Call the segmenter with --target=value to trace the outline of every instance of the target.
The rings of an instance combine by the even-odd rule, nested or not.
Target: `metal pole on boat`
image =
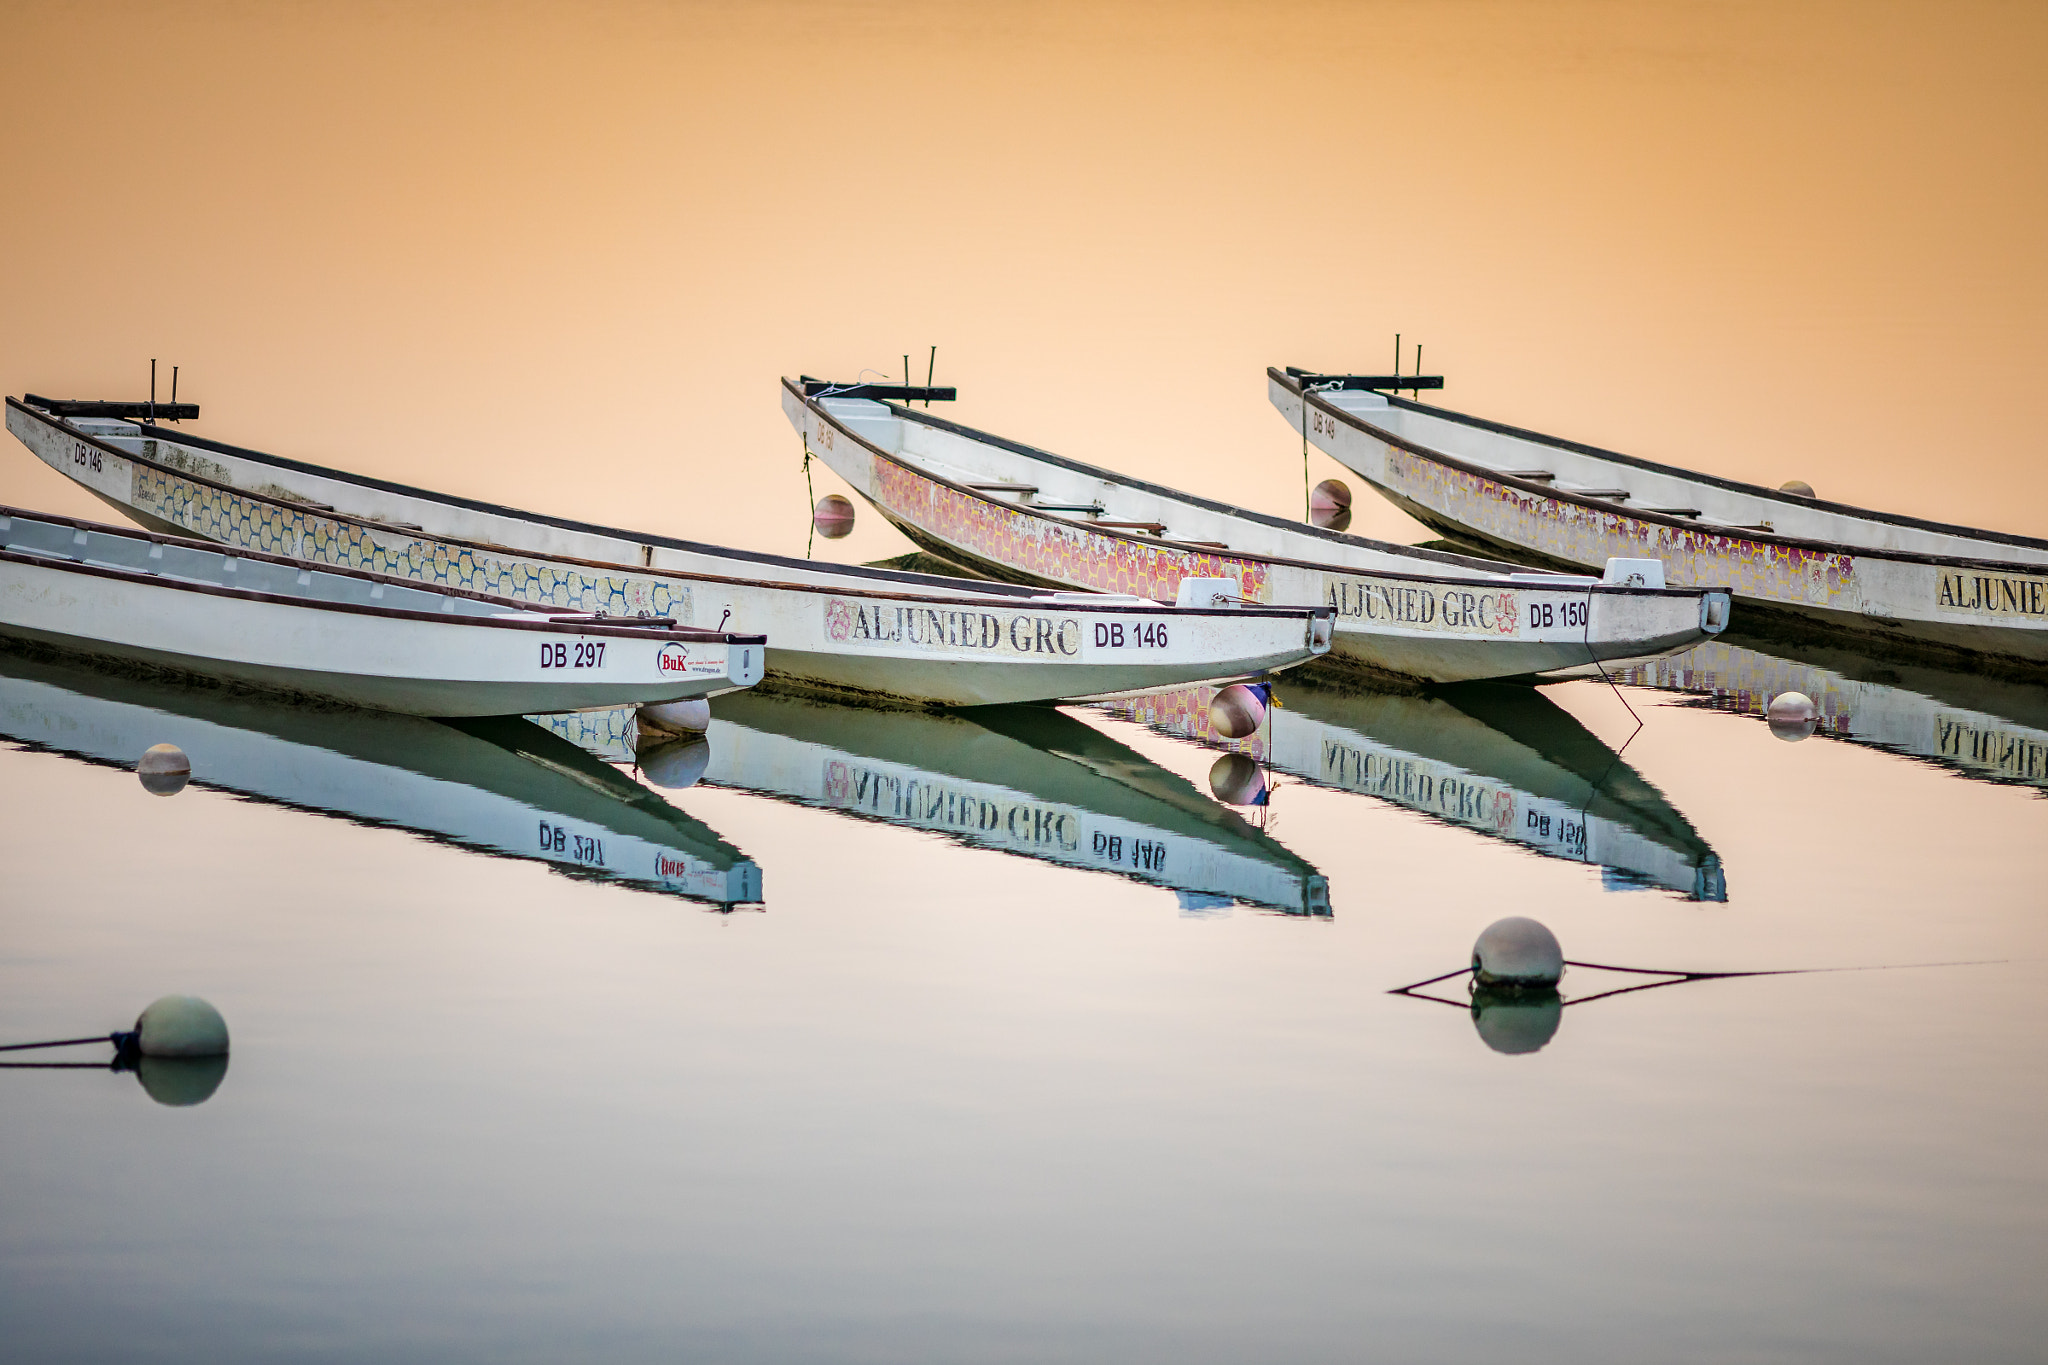
[[[1394,355],[1394,377],[1398,382],[1399,372],[1399,365],[1401,357],[1401,334],[1397,333]],[[1398,389],[1398,383],[1395,388]]]
[[[157,359],[152,357],[151,369],[150,396],[148,410],[148,419],[153,424],[155,420],[155,403],[157,380]]]
[[[928,365],[927,390],[932,386],[935,375],[935,366],[936,346],[932,345]],[[931,400],[928,394],[924,406],[929,409]]]
[[[1422,344],[1418,342],[1417,351],[1417,360],[1413,375],[1419,380],[1422,373]],[[1419,386],[1410,390],[1419,396],[1420,390]]]
[[[175,411],[177,401],[178,377],[179,366],[174,364],[173,371],[173,375],[171,399],[171,405]]]

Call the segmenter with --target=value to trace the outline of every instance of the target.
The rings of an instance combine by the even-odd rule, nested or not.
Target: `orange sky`
[[[178,365],[213,437],[545,510],[765,548],[801,546],[806,523],[798,447],[776,405],[778,373],[848,374],[938,344],[940,380],[962,386],[959,420],[1164,481],[1284,512],[1300,507],[1299,442],[1264,402],[1265,364],[1383,369],[1397,329],[1449,378],[1446,405],[1739,478],[1807,478],[1829,498],[2048,535],[2048,475],[2031,403],[2048,359],[2048,273],[2039,244],[2048,166],[2048,9],[2035,5],[1758,4],[932,5],[892,4],[10,5],[0,16],[10,66],[0,103],[11,202],[0,226],[9,283],[0,388],[65,396],[140,396],[151,355]],[[99,507],[7,442],[0,500],[95,515]],[[846,553],[900,549],[870,513]],[[1407,535],[1415,528],[1373,501],[1359,529]]]

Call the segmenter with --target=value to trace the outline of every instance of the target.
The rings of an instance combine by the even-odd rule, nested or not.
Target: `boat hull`
[[[928,471],[915,458],[886,450],[826,407],[785,383],[784,410],[811,450],[920,547],[967,568],[1016,582],[1172,599],[1182,578],[1236,579],[1245,600],[1266,604],[1323,605],[1334,609],[1336,629],[1329,661],[1388,678],[1429,683],[1537,677],[1612,661],[1633,662],[1690,647],[1726,625],[1724,594],[1718,623],[1709,624],[1716,594],[1621,588],[1581,577],[1555,582],[1512,580],[1503,575],[1376,572],[1335,565],[1253,556],[1116,534],[984,496]],[[906,423],[905,436],[925,434]]]
[[[1309,395],[1305,429],[1309,440],[1414,518],[1457,542],[1547,566],[1582,570],[1616,556],[1662,559],[1669,584],[1726,584],[1745,613],[1745,626],[1780,633],[1844,636],[1881,649],[1945,657],[1975,654],[2034,672],[2048,662],[2048,564],[1828,544],[1678,518],[1544,487],[1400,436],[1372,421],[1372,412],[1347,410],[1359,394]],[[1303,427],[1303,401],[1296,382],[1278,373],[1269,374],[1270,400],[1292,425]],[[1664,499],[1683,500],[1682,486],[1669,474],[1618,462],[1616,481],[1653,485]],[[1503,452],[1529,450],[1536,438],[1519,436]],[[1563,458],[1591,458],[1573,447]],[[1854,519],[1827,512],[1845,526]],[[1699,502],[1718,490],[1707,484]]]
[[[559,607],[629,617],[643,612],[706,628],[724,624],[768,636],[768,674],[784,687],[925,705],[966,706],[1108,696],[1180,683],[1245,678],[1295,664],[1328,648],[1328,623],[1301,611],[1193,611],[1088,602],[1054,604],[1014,590],[982,591],[923,576],[836,570],[834,566],[788,567],[789,582],[697,574],[683,567],[706,558],[699,551],[462,503],[418,490],[402,490],[209,445],[203,449],[152,437],[119,448],[9,399],[8,426],[39,458],[141,522],[220,543]]]
[[[714,695],[758,682],[763,666],[761,644],[656,630],[598,626],[575,628],[468,595],[433,593],[365,576],[313,571],[294,561],[239,556],[216,548],[0,508],[0,637],[60,651],[377,709],[429,716],[487,716],[641,704]],[[416,602],[409,607],[379,605],[386,596]]]

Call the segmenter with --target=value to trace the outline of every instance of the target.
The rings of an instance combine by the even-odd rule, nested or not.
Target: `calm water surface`
[[[173,990],[211,998],[233,1028],[233,1062],[208,1099],[167,1106],[125,1072],[0,1070],[0,1361],[2037,1361],[2047,1340],[2048,694],[1980,679],[1729,639],[1621,680],[1388,698],[1281,686],[1285,706],[1248,742],[1216,743],[1200,691],[1098,707],[922,718],[752,695],[720,701],[708,741],[636,752],[616,715],[456,726],[281,707],[0,656],[0,1043],[115,1029]],[[1238,3],[942,4],[924,0],[266,5],[1,5],[0,164],[12,173],[0,391],[130,399],[177,365],[202,436],[487,501],[771,552],[804,553],[813,496],[850,490],[803,455],[775,401],[775,376],[934,368],[965,423],[1136,476],[1289,517],[1333,474],[1265,402],[1265,366],[1378,369],[1443,371],[1450,408],[1747,481],[1807,480],[1828,498],[2038,536],[2048,524],[2036,402],[2048,353],[2048,9],[2036,3]],[[1555,1015],[1388,994],[1462,965],[1480,928],[1510,912],[1541,917],[1581,963],[1750,975],[1587,998],[1645,978],[1574,968]],[[112,512],[3,439],[0,502],[105,519]],[[138,786],[134,758],[162,740],[189,750],[196,781],[166,800]],[[1787,686],[1820,701],[1820,734],[1782,743],[1759,714]],[[909,547],[867,508],[836,557],[866,562]],[[1424,530],[1361,488],[1356,530],[1418,540]]]
[[[0,1304],[16,1359],[1471,1359],[1509,1342],[1524,1359],[2038,1359],[2048,1206],[2037,1150],[2048,1035],[2040,697],[2025,689],[1718,644],[1610,690],[1596,683],[1385,698],[1288,685],[1266,731],[1234,746],[1209,740],[1199,691],[1124,705],[924,717],[752,694],[721,701],[707,742],[634,753],[615,714],[457,726],[287,707],[0,656],[0,787],[7,792],[0,1029],[8,1041],[113,1029],[165,991],[203,993],[231,1020],[232,1065],[203,1103],[159,1104],[126,1072],[0,1073]],[[1480,927],[1511,911],[1541,916],[1579,961],[1671,970],[1808,972],[1684,983],[1516,1017],[1387,993],[1460,965]],[[1824,702],[1821,734],[1783,743],[1752,712],[1796,680]],[[171,799],[145,793],[126,765],[163,738],[193,754],[195,783]],[[1640,980],[1576,969],[1566,1001]]]

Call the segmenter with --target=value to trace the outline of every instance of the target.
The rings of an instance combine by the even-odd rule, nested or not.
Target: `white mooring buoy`
[[[1269,691],[1264,685],[1250,685],[1239,683],[1225,687],[1216,694],[1210,705],[1210,723],[1216,735],[1233,740],[1247,738],[1258,731],[1265,721]]]
[[[1803,498],[1812,499],[1816,497],[1813,487],[1803,480],[1793,479],[1782,484],[1779,491]]]
[[[855,507],[847,498],[837,494],[829,494],[817,501],[814,508],[814,526],[819,534],[828,539],[844,538],[853,530],[855,519]]]
[[[190,760],[178,746],[166,743],[152,746],[138,760],[135,771],[142,786],[153,795],[167,796],[177,793],[188,783],[191,773]]]
[[[1773,735],[1782,740],[1796,742],[1812,735],[1818,727],[1818,708],[1811,698],[1800,692],[1792,691],[1779,694],[1771,699],[1766,709],[1767,723]]]
[[[135,1047],[141,1056],[151,1058],[189,1058],[224,1057],[229,1051],[228,1031],[224,1019],[212,1005],[199,997],[168,994],[145,1007],[135,1024]]]
[[[1348,529],[1353,515],[1351,490],[1343,481],[1330,478],[1317,484],[1311,492],[1309,502],[1310,522],[1320,528],[1341,532]]]
[[[1212,792],[1220,800],[1231,805],[1250,806],[1263,804],[1267,794],[1267,785],[1263,771],[1253,759],[1243,753],[1229,753],[1221,756],[1212,767],[1209,779]]]
[[[1555,987],[1565,967],[1559,942],[1546,926],[1529,917],[1513,916],[1494,922],[1481,933],[1472,951],[1472,968],[1476,979],[1481,986]]]
[[[680,735],[695,736],[707,732],[711,721],[711,711],[707,700],[699,698],[642,705],[636,711],[637,727],[641,735],[675,736]]]

